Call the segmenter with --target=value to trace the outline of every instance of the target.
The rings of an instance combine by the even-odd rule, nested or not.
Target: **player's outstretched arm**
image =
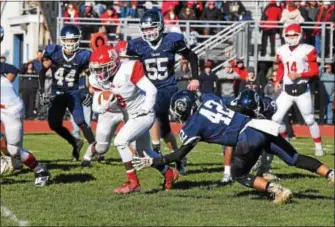
[[[199,81],[198,62],[198,57],[191,49],[187,48],[185,48],[179,53],[190,62],[192,75],[192,79],[188,86],[188,89],[191,90],[197,90],[199,87]]]
[[[153,167],[157,166],[166,165],[173,162],[180,161],[195,147],[196,143],[189,143],[191,144],[183,145],[174,152],[164,156],[162,156],[155,158],[150,158],[149,156],[143,157],[133,157],[132,163],[134,167],[136,170],[140,170],[140,169],[153,166]]]

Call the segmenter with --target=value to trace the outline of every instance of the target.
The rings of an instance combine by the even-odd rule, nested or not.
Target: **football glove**
[[[87,93],[85,97],[82,101],[82,104],[87,107],[89,107],[92,103],[92,95],[88,93]]]
[[[151,166],[153,163],[153,158],[149,157],[144,151],[144,157],[134,156],[133,157],[132,161],[133,167],[134,167],[136,171],[138,171],[144,168],[151,167]]]
[[[50,100],[49,96],[43,91],[40,91],[39,93],[40,103],[41,105],[45,105],[49,104]]]
[[[150,111],[146,109],[139,109],[137,112],[130,115],[131,118],[136,118],[141,116],[145,116],[145,115],[149,114]]]

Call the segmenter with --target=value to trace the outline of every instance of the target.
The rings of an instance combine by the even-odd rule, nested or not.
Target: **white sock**
[[[315,143],[315,148],[320,149],[322,149],[322,144],[320,143]]]
[[[159,145],[160,143],[160,141],[154,141],[153,139],[152,144],[155,145]]]
[[[43,166],[39,163],[38,164],[33,170],[35,173],[38,173],[44,170]]]
[[[227,175],[231,175],[231,166],[224,166],[224,174]]]

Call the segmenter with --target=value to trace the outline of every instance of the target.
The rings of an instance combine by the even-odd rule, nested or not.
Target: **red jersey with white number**
[[[316,62],[317,58],[317,54],[315,49],[313,46],[306,44],[300,44],[291,51],[290,47],[286,44],[277,49],[277,54],[276,59],[282,64],[278,65],[283,68],[283,72],[279,73],[284,75],[278,75],[279,79],[281,76],[283,79],[283,84],[293,84],[293,81],[287,75],[292,72],[301,73],[302,77],[298,79],[297,83],[307,83],[310,76],[311,66],[310,62]],[[278,73],[281,69],[278,69]]]
[[[104,91],[108,90],[112,92],[116,97],[118,101],[117,103],[118,107],[121,111],[126,111],[130,114],[134,113],[144,105],[146,99],[144,93],[140,90],[136,84],[145,76],[142,64],[138,61],[131,61],[125,61],[120,63],[120,67],[116,73],[111,79],[111,80],[104,83],[98,82],[95,75],[91,75],[89,78],[89,82],[92,87],[97,91]],[[115,111],[115,106],[110,107]]]

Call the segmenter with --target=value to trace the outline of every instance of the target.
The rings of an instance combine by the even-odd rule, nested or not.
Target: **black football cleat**
[[[81,150],[84,144],[84,141],[80,139],[76,139],[76,144],[73,148],[72,154],[73,160],[74,161],[79,161],[80,153]]]
[[[91,161],[87,160],[83,160],[81,163],[81,166],[84,167],[92,167]]]
[[[40,172],[39,173],[35,173],[35,186],[37,186],[41,187],[47,185],[51,176],[50,172],[45,168]]]

